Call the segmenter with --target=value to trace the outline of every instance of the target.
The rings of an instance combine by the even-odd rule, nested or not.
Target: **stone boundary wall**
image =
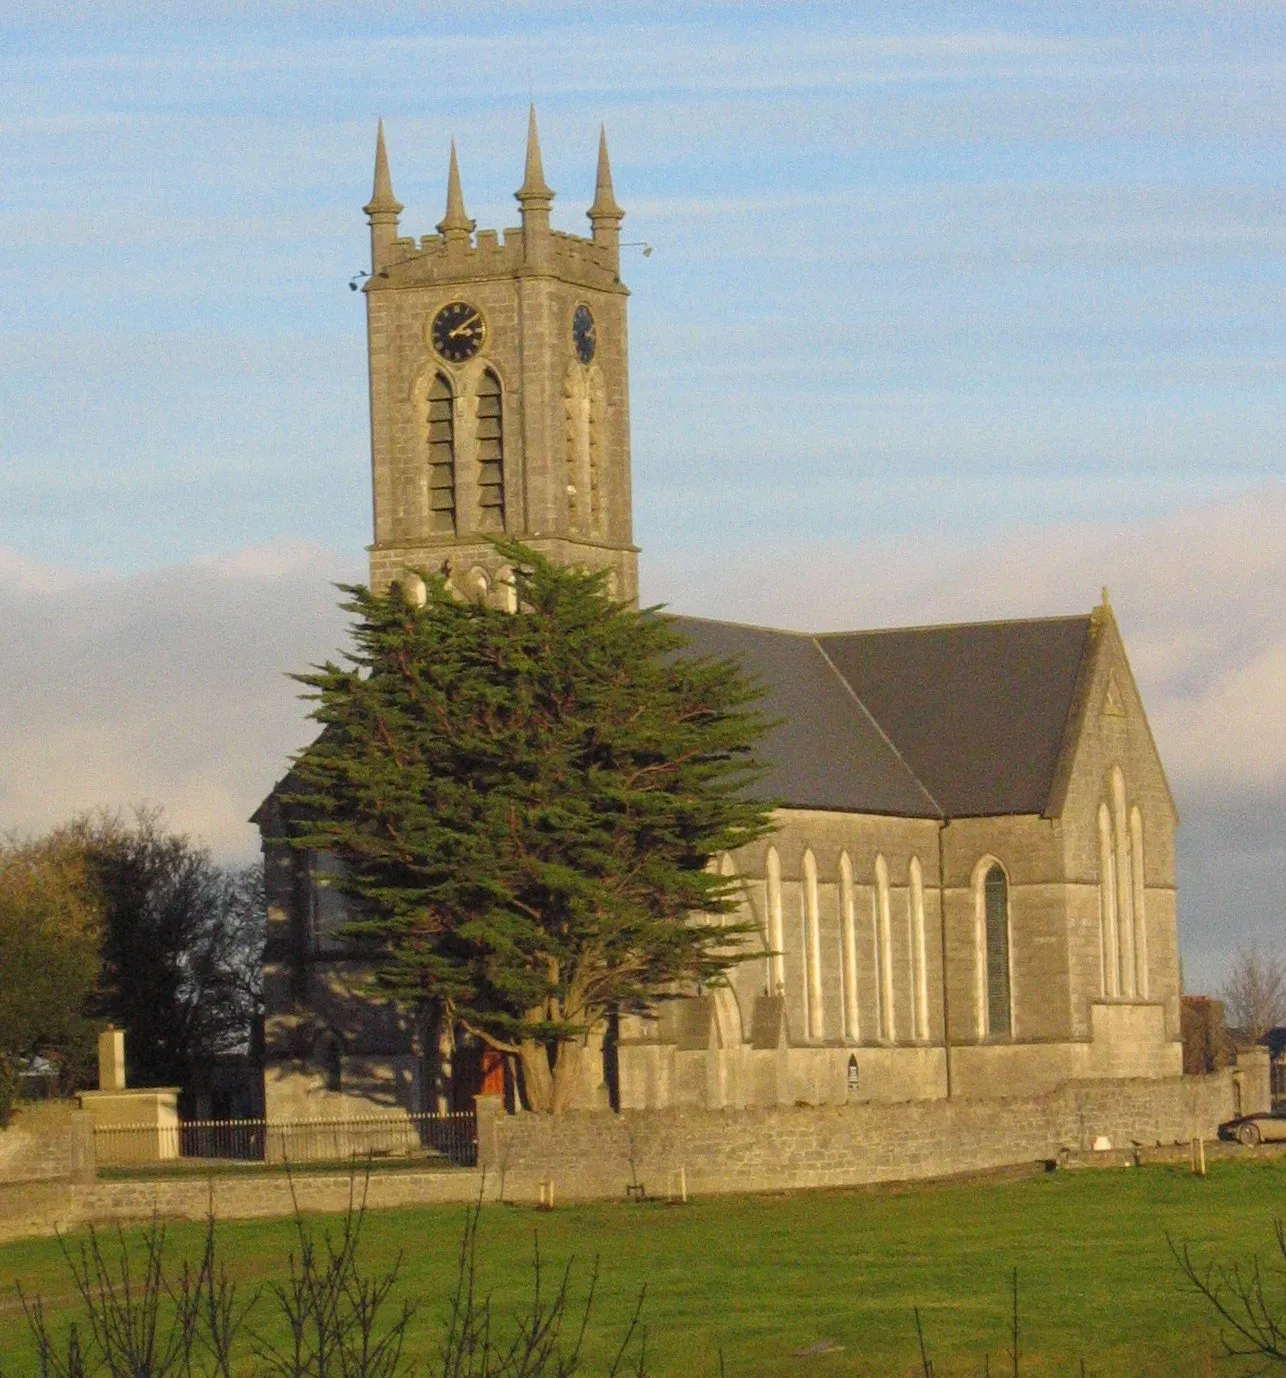
[[[479,1098],[479,1166],[498,1177],[498,1192],[505,1201],[538,1201],[543,1184],[552,1181],[556,1200],[625,1197],[627,1184],[641,1182],[651,1196],[673,1192],[682,1168],[689,1193],[708,1194],[849,1186],[950,1176],[1057,1158],[1061,1153],[1088,1150],[1101,1135],[1115,1147],[1150,1146],[1214,1137],[1219,1123],[1233,1116],[1232,1074],[1226,1071],[1202,1077],[1074,1082],[1042,1096],[1004,1099],[964,1099],[717,1111],[673,1109],[612,1113],[571,1111],[557,1117],[504,1114],[495,1098]]]
[[[147,1220],[154,1214],[166,1219],[203,1221],[211,1205],[219,1221],[288,1217],[293,1211],[290,1181],[285,1174],[247,1171],[245,1175],[233,1174],[204,1178],[197,1174],[167,1179],[104,1181],[86,1184],[48,1182],[20,1189],[0,1183],[0,1242],[89,1226]],[[397,1170],[372,1172],[366,1194],[367,1209],[390,1209],[437,1204],[476,1202],[485,1185],[488,1199],[497,1198],[498,1178],[485,1181],[483,1172],[470,1169],[445,1169],[436,1171]],[[348,1207],[352,1183],[346,1171],[329,1174],[301,1174],[294,1179],[294,1197],[303,1213],[342,1212]],[[361,1179],[355,1185],[360,1197]]]
[[[87,1115],[65,1101],[49,1101],[19,1106],[8,1128],[0,1131],[0,1186],[91,1177],[93,1160],[92,1123]]]
[[[380,1209],[489,1200],[538,1201],[545,1183],[554,1183],[555,1200],[624,1199],[627,1185],[640,1182],[652,1196],[676,1191],[681,1168],[690,1194],[761,1192],[922,1180],[1010,1167],[1088,1150],[1101,1135],[1117,1149],[1150,1148],[1214,1137],[1218,1124],[1234,1115],[1234,1080],[1247,1072],[1227,1070],[1200,1077],[1072,1082],[1044,1096],[990,1100],[966,1099],[712,1111],[693,1109],[566,1113],[560,1116],[505,1115],[497,1097],[478,1099],[479,1169],[377,1170],[370,1177],[366,1205]],[[51,1176],[21,1180],[0,1174],[0,1240],[158,1216],[201,1221],[212,1203],[217,1218],[227,1220],[288,1216],[292,1211],[291,1184],[285,1174],[255,1171],[112,1181],[94,1181],[89,1116],[72,1112],[49,1135],[63,1145],[31,1160]],[[342,1170],[296,1176],[294,1197],[304,1212],[342,1212],[349,1202],[350,1176]]]

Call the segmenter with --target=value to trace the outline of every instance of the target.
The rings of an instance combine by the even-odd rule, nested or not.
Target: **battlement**
[[[367,290],[372,291],[437,282],[471,281],[497,277],[512,277],[531,270],[525,265],[523,228],[509,226],[502,231],[492,229],[448,237],[443,234],[398,237],[390,243],[388,261],[368,282]],[[539,271],[572,282],[601,290],[625,290],[620,283],[615,248],[581,236],[553,230],[548,232],[549,252]]]
[[[600,130],[595,196],[587,214],[593,228],[590,238],[554,230],[550,224],[550,209],[556,193],[544,180],[534,107],[530,113],[524,180],[515,196],[521,207],[521,227],[475,231],[475,223],[466,213],[454,140],[450,152],[446,213],[435,234],[415,238],[398,234],[401,206],[393,192],[381,121],[378,129],[373,193],[365,209],[371,228],[372,271],[365,290],[374,291],[439,282],[469,281],[499,277],[536,276],[553,277],[593,289],[625,292],[619,280],[619,229],[624,213],[614,199],[605,134]]]

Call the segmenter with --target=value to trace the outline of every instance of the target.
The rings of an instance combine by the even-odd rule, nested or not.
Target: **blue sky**
[[[1271,938],[1281,927],[1286,750],[1263,744],[1248,684],[1286,691],[1283,619],[1261,605],[1281,583],[1284,378],[1286,7],[1281,4],[522,5],[84,4],[37,3],[0,4],[0,535],[12,589],[46,590],[52,605],[89,586],[125,601],[193,569],[255,570],[318,580],[360,574],[370,525],[363,310],[347,279],[368,262],[365,222],[375,118],[384,115],[405,233],[429,232],[443,210],[448,139],[457,137],[468,210],[483,227],[514,224],[527,100],[536,97],[556,227],[584,231],[599,120],[606,122],[627,237],[655,247],[629,253],[634,476],[645,594],[694,612],[816,626],[1084,610],[1108,581],[1195,841],[1185,855],[1194,907],[1220,907],[1218,875],[1237,871],[1237,916],[1206,965],[1238,935]],[[276,766],[226,781],[224,815],[202,807],[195,748],[141,780],[109,762],[57,802],[80,806],[141,788],[223,847],[245,847],[244,815]],[[298,742],[298,715],[273,660],[258,694],[292,725],[259,744],[279,756]],[[47,789],[0,784],[0,825],[25,826]],[[312,636],[291,649],[324,655],[336,631],[310,601]],[[226,759],[230,722],[202,750]],[[42,655],[80,664],[54,637]],[[1201,729],[1227,742],[1212,758]]]
[[[396,7],[382,18],[345,6],[170,7],[197,20],[94,18],[9,25],[0,57],[4,360],[0,430],[11,495],[0,532],[19,551],[83,567],[136,568],[295,535],[351,549],[367,540],[362,310],[344,283],[367,260],[363,219],[375,116],[385,115],[405,228],[427,232],[441,215],[447,139],[458,137],[470,212],[484,225],[513,223],[527,93],[536,94],[559,224],[583,230],[598,119],[607,121],[628,233],[657,247],[629,263],[639,541],[654,553],[698,539],[738,543],[778,531],[849,539],[965,522],[975,529],[1104,512],[1156,513],[1278,476],[1281,456],[1283,15],[1280,7],[1079,7],[617,6]],[[736,502],[712,524],[710,491],[733,489]]]

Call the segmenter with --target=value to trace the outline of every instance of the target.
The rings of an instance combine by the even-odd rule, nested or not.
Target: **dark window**
[[[480,380],[477,396],[477,440],[479,529],[486,531],[504,531],[505,504],[503,468],[503,426],[501,386],[495,374],[487,369]]]
[[[988,1014],[988,1032],[994,1036],[1009,1035],[1011,1031],[1011,1012],[1009,970],[1009,935],[1007,881],[1001,867],[993,866],[986,875],[984,886],[986,929],[986,959]]]
[[[456,529],[454,412],[452,394],[447,380],[438,373],[428,393],[427,414],[429,531],[453,533]]]

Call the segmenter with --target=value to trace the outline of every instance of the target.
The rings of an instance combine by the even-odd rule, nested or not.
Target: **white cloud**
[[[1286,487],[1277,485],[1165,519],[1023,530],[985,546],[916,541],[863,547],[730,547],[644,558],[644,598],[666,600],[682,611],[769,624],[826,629],[1087,611],[1106,581],[1184,818],[1180,840],[1181,898],[1189,981],[1215,985],[1226,951],[1238,940],[1279,935],[1286,884],[1286,553]],[[345,637],[331,580],[361,577],[353,562],[299,543],[282,543],[134,576],[85,576],[43,566],[0,549],[0,663],[20,670],[0,680],[0,828],[38,830],[96,804],[159,803],[173,824],[204,838],[225,856],[249,856],[256,842],[246,818],[311,730],[286,674],[334,653]]]
[[[298,544],[248,549],[233,556],[131,576],[88,576],[48,569],[0,551],[0,660],[13,672],[0,679],[0,830],[40,831],[83,809],[148,802],[162,805],[171,824],[205,840],[223,856],[249,857],[257,844],[246,818],[311,734],[295,687],[284,677],[334,653],[343,643],[343,622],[331,580],[361,577],[350,561]]]
[[[698,552],[644,555],[643,596],[689,613],[815,630],[1088,612],[1106,583],[1182,815],[1178,846],[1181,928],[1189,988],[1217,989],[1229,950],[1241,941],[1280,946],[1286,902],[1286,539],[1286,486],[1277,484],[1152,521],[1086,523],[1014,530],[966,547],[959,534],[917,532],[910,539],[848,546],[803,543],[708,544]]]
[[[818,629],[1087,612],[1107,584],[1169,771],[1178,780],[1205,788],[1286,787],[1286,489],[1275,483],[1226,501],[1148,522],[1105,522],[1016,530],[971,549],[949,535],[934,542],[922,531],[905,541],[807,548],[797,555],[785,546],[737,550],[722,546],[695,554],[644,558],[644,595],[692,612],[769,624]]]

